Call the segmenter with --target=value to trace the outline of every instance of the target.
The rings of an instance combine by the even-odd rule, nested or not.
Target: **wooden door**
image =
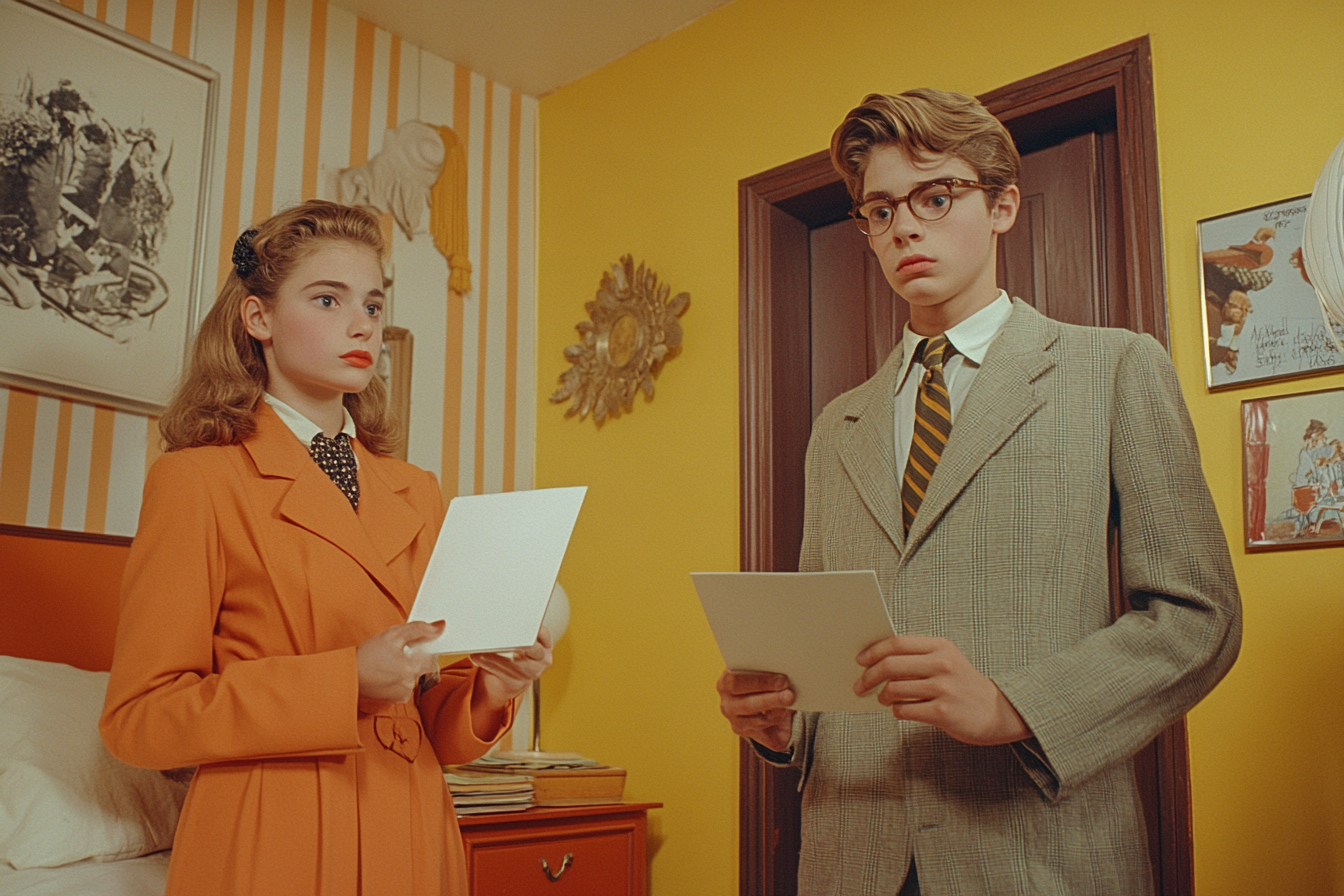
[[[811,420],[815,420],[829,400],[869,379],[884,362],[899,340],[909,316],[908,304],[897,299],[863,233],[849,217],[811,230],[809,236],[810,279],[810,314]]]
[[[873,373],[899,337],[903,301],[889,306],[898,313],[883,316],[881,275],[863,237],[846,217],[849,200],[823,152],[742,182],[742,568],[765,570],[794,570],[801,533],[802,469],[806,425],[830,399]],[[1001,245],[999,283],[1056,319],[1096,325],[1127,326],[1165,339],[1165,301],[1162,285],[1149,55],[1146,37],[980,98],[1008,125],[1024,156],[1023,215]],[[788,894],[795,892],[798,839],[797,773],[765,766],[744,744],[741,762],[741,893]],[[1157,893],[1186,895],[1192,892],[1184,722],[1163,733],[1137,760],[1148,817]]]
[[[1113,192],[1114,166],[1103,166],[1103,142],[1107,136],[1092,130],[1023,156],[1020,186],[1022,197],[1018,219],[1013,229],[1001,237],[998,259],[998,282],[1013,296],[1020,297],[1047,316],[1063,322],[1095,326],[1108,326],[1107,297],[1121,285],[1107,283],[1107,236],[1116,228],[1105,216],[1106,197]]]

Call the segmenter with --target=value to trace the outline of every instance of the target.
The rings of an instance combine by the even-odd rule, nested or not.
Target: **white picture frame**
[[[1319,299],[1304,275],[1302,261],[1302,234],[1310,197],[1304,195],[1198,221],[1198,236],[1204,315],[1206,385],[1211,391],[1344,370],[1344,360],[1326,330]]]
[[[1344,545],[1344,387],[1242,401],[1243,492],[1244,548],[1249,552],[1309,547],[1336,547]]]

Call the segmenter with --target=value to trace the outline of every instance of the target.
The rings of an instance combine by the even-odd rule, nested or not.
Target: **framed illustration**
[[[48,0],[0,0],[0,383],[149,414],[162,410],[185,358],[205,283],[205,232],[219,78],[213,71]]]
[[[1242,402],[1244,526],[1246,551],[1304,547],[1344,545],[1344,388]]]
[[[1320,302],[1306,278],[1302,262],[1302,233],[1310,197],[1306,195],[1200,221],[1198,231],[1205,328],[1206,380],[1209,389],[1218,389],[1344,369],[1344,359],[1326,330]],[[1344,327],[1336,327],[1338,337],[1344,340]]]

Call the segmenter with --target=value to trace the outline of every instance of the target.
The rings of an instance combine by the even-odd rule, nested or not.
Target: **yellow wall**
[[[712,686],[721,664],[687,575],[690,570],[736,569],[738,553],[737,181],[824,147],[841,116],[869,90],[895,91],[926,84],[978,94],[1141,35],[1152,40],[1173,354],[1203,446],[1206,471],[1226,527],[1245,601],[1245,643],[1238,666],[1191,718],[1197,884],[1200,894],[1344,894],[1344,547],[1247,555],[1241,549],[1239,404],[1242,399],[1344,385],[1341,374],[1212,394],[1204,389],[1195,221],[1306,192],[1344,127],[1344,6],[1337,1],[1105,0],[1075,6],[1034,0],[1009,4],[948,0],[935,6],[873,2],[738,0],[540,101],[539,393],[549,395],[604,268],[629,251],[691,297],[684,352],[664,369],[653,401],[598,429],[540,401],[537,432],[537,485],[588,484],[591,491],[562,574],[574,606],[572,626],[547,681],[546,746],[581,751],[629,768],[628,797],[666,803],[653,817],[653,890],[661,896],[736,892],[736,741],[719,715]]]

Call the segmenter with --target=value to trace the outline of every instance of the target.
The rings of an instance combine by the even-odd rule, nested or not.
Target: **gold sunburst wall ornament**
[[[635,393],[641,389],[649,399],[654,395],[654,379],[667,359],[678,353],[683,333],[678,319],[688,307],[690,296],[685,291],[673,297],[667,284],[660,284],[657,274],[643,265],[635,266],[631,255],[625,255],[603,275],[595,299],[584,306],[590,318],[575,325],[583,341],[565,348],[563,353],[573,366],[559,377],[561,385],[549,398],[553,404],[571,400],[566,416],[578,415],[583,420],[590,412],[599,426],[608,418],[632,411]]]

